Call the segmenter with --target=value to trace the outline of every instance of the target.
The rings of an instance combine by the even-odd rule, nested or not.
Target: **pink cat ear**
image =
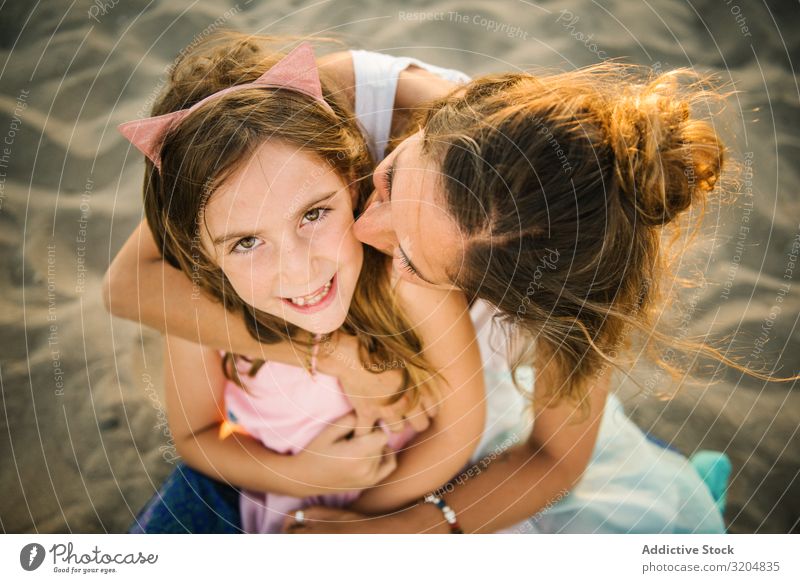
[[[303,93],[318,100],[327,106],[323,97],[317,65],[312,46],[307,43],[302,43],[290,52],[274,66],[257,79],[255,83],[275,87],[282,87]]]
[[[127,139],[148,158],[152,161],[160,172],[161,167],[160,152],[162,138],[172,125],[177,123],[188,114],[188,110],[180,110],[170,113],[155,117],[131,121],[119,125],[118,129],[123,135]]]
[[[161,167],[160,151],[164,135],[185,117],[207,103],[229,93],[252,87],[270,87],[290,89],[310,96],[325,106],[328,110],[333,111],[329,104],[323,98],[317,66],[312,47],[307,43],[302,43],[261,76],[254,82],[226,88],[203,99],[187,109],[181,110],[155,117],[126,122],[118,126],[119,131],[138,149],[153,162],[160,173]]]

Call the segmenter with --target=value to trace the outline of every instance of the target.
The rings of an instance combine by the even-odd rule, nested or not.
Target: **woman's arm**
[[[485,424],[485,394],[481,358],[467,304],[461,293],[423,288],[401,280],[397,285],[399,300],[424,346],[424,354],[431,366],[439,375],[437,386],[440,392],[439,412],[433,419],[430,428],[419,435],[398,455],[398,469],[381,484],[364,492],[352,507],[365,513],[381,513],[401,507],[444,484],[465,467],[479,443]]]
[[[407,124],[421,107],[445,96],[458,87],[456,83],[445,79],[419,66],[413,64],[399,72],[395,96],[391,129],[391,138],[399,138],[407,134]],[[351,53],[347,51],[339,51],[324,56],[318,59],[319,67],[333,79],[345,101],[354,107],[356,82]]]
[[[408,125],[414,118],[417,111],[425,105],[436,100],[444,97],[460,86],[452,81],[446,80],[427,70],[415,65],[412,65],[400,72],[395,96],[394,109],[391,130],[391,139],[399,139],[405,137],[410,129]]]
[[[304,450],[295,456],[279,454],[266,448],[257,440],[241,432],[233,432],[224,437],[220,435],[220,428],[225,418],[224,391],[226,379],[222,371],[222,359],[217,351],[168,335],[165,339],[164,361],[166,399],[169,425],[177,450],[188,465],[214,478],[243,488],[302,497],[367,487],[385,478],[396,466],[393,456],[382,456],[387,439],[380,431],[350,439],[345,438],[355,427],[355,415],[349,415],[330,425]]]
[[[511,526],[531,517],[562,497],[577,484],[591,457],[602,418],[608,387],[608,378],[601,378],[589,390],[587,399],[591,409],[586,419],[566,403],[537,413],[533,431],[527,442],[508,450],[488,463],[477,463],[467,474],[469,478],[448,491],[446,501],[456,512],[461,526],[465,532],[495,532]],[[299,528],[287,519],[285,531],[301,533],[350,532],[445,533],[450,531],[439,510],[431,504],[418,504],[392,516],[370,517],[338,509],[318,507],[305,509],[306,525]],[[537,373],[537,388],[551,386],[559,380],[546,370]]]

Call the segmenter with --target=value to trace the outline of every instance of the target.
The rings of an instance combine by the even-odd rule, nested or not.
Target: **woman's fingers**
[[[380,412],[380,418],[388,430],[394,433],[399,433],[404,429],[405,423],[405,414],[407,410],[407,402],[405,394],[395,403],[381,407]]]
[[[439,399],[426,391],[421,395],[420,402],[420,406],[424,411],[425,415],[429,420],[434,418],[437,415],[439,407]]]
[[[426,430],[430,425],[431,421],[437,414],[439,405],[437,400],[426,393],[424,393],[417,404],[412,408],[408,408],[408,401],[405,395],[393,404],[382,407],[380,411],[380,417],[390,431],[395,432],[399,432],[404,429],[406,422],[418,433]]]
[[[348,413],[331,423],[321,431],[319,435],[313,441],[324,443],[332,443],[342,439],[353,433],[357,426],[357,416],[353,413]]]
[[[388,437],[386,432],[376,429],[366,435],[355,438],[351,440],[360,457],[367,458],[376,458],[381,456],[388,442]]]
[[[355,425],[355,436],[358,437],[366,435],[372,432],[375,428],[379,414],[379,407],[373,406],[365,406],[360,409],[356,408],[355,411],[357,418]]]
[[[387,448],[384,455],[378,460],[378,464],[375,471],[376,483],[380,483],[392,473],[394,472],[397,467],[397,460],[395,452]]]
[[[425,431],[430,425],[430,419],[421,404],[419,404],[407,412],[406,416],[406,420],[411,427],[418,433]]]

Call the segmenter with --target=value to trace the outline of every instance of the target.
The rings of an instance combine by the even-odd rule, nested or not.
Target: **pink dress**
[[[319,373],[313,375],[299,367],[268,361],[262,366],[254,377],[248,377],[249,363],[240,363],[237,367],[246,386],[247,391],[228,380],[225,387],[225,404],[228,420],[275,452],[294,455],[301,451],[327,426],[352,410],[352,406],[343,392],[339,381],[334,377]],[[359,496],[357,491],[305,498],[300,498],[264,492],[242,491],[240,498],[242,528],[249,533],[279,533],[287,513],[314,504],[341,507],[348,505]],[[389,446],[394,449],[402,448],[415,434],[408,426],[405,431],[395,434],[389,433]]]

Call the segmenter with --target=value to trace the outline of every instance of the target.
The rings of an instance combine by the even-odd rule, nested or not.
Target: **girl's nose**
[[[375,200],[368,207],[354,225],[354,233],[357,239],[387,254],[392,255],[397,245],[397,238],[392,226],[391,207],[391,202],[382,202]]]
[[[295,295],[304,295],[314,291],[305,289],[313,283],[310,277],[313,271],[314,258],[309,246],[298,242],[282,242],[277,268],[280,278],[281,296],[289,292]]]

